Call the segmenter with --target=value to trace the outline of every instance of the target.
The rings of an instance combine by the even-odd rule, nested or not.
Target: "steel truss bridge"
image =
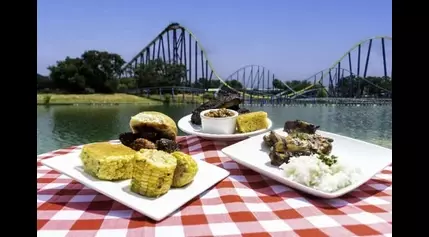
[[[145,47],[122,68],[121,77],[130,77],[135,76],[135,69],[142,64],[147,64],[153,60],[161,60],[165,63],[185,65],[186,73],[179,88],[183,90],[202,92],[202,89],[192,88],[193,84],[201,78],[205,78],[206,84],[205,89],[207,89],[213,80],[220,80],[220,90],[241,93],[255,98],[268,96],[272,98],[311,98],[316,96],[316,92],[324,89],[329,97],[361,97],[364,84],[367,89],[371,87],[384,92],[390,97],[391,89],[373,83],[369,77],[392,78],[392,36],[380,36],[367,39],[359,42],[355,45],[329,67],[302,80],[309,82],[307,87],[299,89],[294,88],[283,82],[283,89],[272,88],[274,79],[278,79],[272,71],[262,65],[248,65],[240,68],[224,79],[217,73],[207,55],[206,51],[195,35],[187,28],[177,23],[171,23],[163,30]],[[236,80],[243,86],[239,89],[232,87],[226,82]],[[351,92],[344,96],[344,91]]]

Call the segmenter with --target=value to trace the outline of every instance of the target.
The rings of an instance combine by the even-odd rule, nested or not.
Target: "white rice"
[[[284,171],[285,177],[299,183],[319,190],[325,192],[334,192],[356,182],[361,174],[360,170],[355,168],[353,169],[342,164],[338,161],[330,167],[324,163],[314,155],[308,156],[292,157],[287,164],[285,163],[280,166]]]

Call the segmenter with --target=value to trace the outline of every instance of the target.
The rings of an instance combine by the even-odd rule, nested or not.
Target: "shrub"
[[[163,103],[166,104],[170,104],[171,100],[171,96],[169,95],[165,95],[164,98]]]
[[[321,98],[329,97],[328,96],[328,95],[325,89],[323,88],[321,88],[317,90],[317,92],[316,97]]]
[[[49,104],[51,97],[51,95],[47,95],[43,98],[43,102],[45,105]]]
[[[127,86],[127,89],[133,89],[137,88],[137,82],[135,78],[129,77],[131,78],[121,78],[119,81],[119,83]],[[118,89],[119,91],[119,88]]]
[[[88,88],[88,87],[84,89],[84,93],[87,94],[94,94],[95,93],[94,89],[90,88]]]
[[[128,88],[129,87],[125,84],[119,84],[117,89],[119,93],[120,92],[123,93],[127,92]]]
[[[214,94],[215,93],[207,92],[203,94],[203,98],[209,100],[216,98],[214,96]]]

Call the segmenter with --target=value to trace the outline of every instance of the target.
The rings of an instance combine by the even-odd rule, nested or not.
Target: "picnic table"
[[[195,136],[178,137],[183,152],[191,154],[195,159],[201,159],[230,171],[230,176],[186,204],[164,220],[156,222],[133,210],[41,164],[40,160],[79,151],[82,146],[75,146],[43,154],[37,157],[37,224],[38,236],[53,236],[136,237],[166,236],[170,237],[193,236],[308,236],[312,237],[325,236],[392,236],[392,166],[387,167],[372,179],[357,189],[341,197],[333,199],[321,199],[294,190],[234,162],[220,151],[224,147],[229,146],[231,142],[204,140]]]

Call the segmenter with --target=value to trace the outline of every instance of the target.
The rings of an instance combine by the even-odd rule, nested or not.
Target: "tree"
[[[321,98],[328,97],[328,94],[326,90],[323,86],[319,86],[319,87],[315,89],[317,89],[316,96],[316,97]]]
[[[392,89],[392,81],[390,77],[381,77],[369,76],[365,78],[359,77],[353,75],[348,76],[338,80],[333,87],[331,85],[330,92],[331,94],[335,93],[336,96],[341,97],[359,97],[365,95],[375,97],[383,97],[390,96],[389,90],[390,92]]]
[[[135,77],[139,88],[152,87],[175,86],[182,86],[184,82],[186,75],[186,69],[185,65],[179,64],[169,64],[159,59],[149,61],[147,64],[140,64],[134,71]]]
[[[300,90],[304,89],[309,86],[313,84],[312,83],[305,80],[301,81],[297,80],[287,81],[285,83],[278,79],[274,79],[272,83],[274,88],[282,90],[289,90],[287,86],[296,91],[300,91]]]
[[[219,88],[221,85],[221,81],[217,79],[215,80],[216,79],[212,79],[211,81],[210,79],[209,88]]]
[[[243,86],[241,82],[235,79],[234,80],[226,81],[225,82],[231,87],[235,89],[243,89]]]
[[[115,92],[118,84],[117,76],[121,74],[121,69],[125,62],[120,55],[103,51],[90,50],[83,53],[81,57],[83,62],[82,73],[86,80],[88,86],[92,88],[96,91],[103,92]]]
[[[272,82],[272,86],[276,89],[280,89],[284,90],[285,89],[285,85],[278,79],[274,79]]]
[[[212,88],[219,88],[221,85],[221,81],[216,79],[217,80],[213,79],[209,80],[205,78],[199,78],[196,82],[192,83],[192,85],[191,86],[195,88],[205,89]]]
[[[121,67],[125,62],[120,55],[103,51],[90,50],[84,52],[80,58],[73,58],[67,57],[62,61],[58,61],[56,65],[53,65],[47,68],[50,72],[50,78],[54,81],[55,87],[70,92],[84,92],[88,87],[95,91],[103,93],[108,93],[116,91],[118,82],[117,78],[121,71]]]
[[[51,66],[47,68],[50,70],[50,77],[53,81],[55,86],[60,89],[71,92],[83,92],[85,88],[86,84],[85,78],[82,76],[81,71],[83,64],[82,59],[78,58],[74,58],[66,57],[65,61],[58,61],[56,66]]]
[[[304,89],[312,85],[312,83],[308,81],[305,80],[301,81],[297,80],[293,80],[291,81],[287,81],[286,84],[291,88],[296,91],[299,91]]]
[[[185,65],[181,64],[171,64],[165,63],[163,74],[163,78],[164,76],[166,83],[167,81],[166,86],[183,86],[185,82],[186,74],[187,70]]]
[[[137,85],[137,80],[133,77],[124,77],[126,78],[122,78],[119,80],[118,91],[122,92],[126,92],[130,89],[134,89],[138,88]]]
[[[197,80],[193,83],[192,82],[192,87],[196,88],[203,89],[207,87],[209,87],[209,83],[207,79],[205,78],[200,78]]]
[[[53,84],[52,80],[49,79],[51,78],[38,74],[37,75],[37,88],[38,90],[43,89],[50,89],[54,87]]]

